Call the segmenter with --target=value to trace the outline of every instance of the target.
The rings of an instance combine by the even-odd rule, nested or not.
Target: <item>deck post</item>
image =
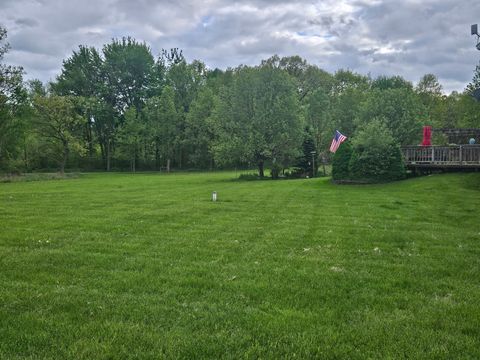
[[[461,165],[462,163],[462,147],[460,144],[459,149],[459,161]]]
[[[431,152],[431,161],[433,162],[435,161],[434,157],[435,151],[434,147],[432,145]]]

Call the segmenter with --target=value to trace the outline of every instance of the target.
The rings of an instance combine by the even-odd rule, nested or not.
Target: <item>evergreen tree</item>
[[[480,89],[480,62],[476,67],[474,73],[473,79],[472,80],[467,86],[465,92],[469,94],[469,95],[473,95],[473,92],[478,89]]]
[[[351,144],[349,140],[342,143],[334,154],[332,164],[332,176],[333,180],[346,180],[350,179],[349,166],[351,156],[353,150]]]
[[[302,156],[298,157],[298,162],[296,166],[302,173],[310,177],[314,177],[316,174],[316,167],[317,169],[319,164],[315,163],[315,170],[313,163],[313,157],[317,155],[313,154],[312,155],[312,151],[316,153],[316,149],[314,139],[309,128],[307,127],[304,134],[304,140],[302,146]]]

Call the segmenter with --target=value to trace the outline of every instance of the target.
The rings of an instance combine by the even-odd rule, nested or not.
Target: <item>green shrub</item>
[[[333,157],[332,166],[332,178],[335,180],[346,180],[350,178],[349,171],[349,164],[353,149],[352,148],[351,144],[348,140],[343,142],[337,150]]]
[[[359,181],[376,182],[391,181],[404,178],[406,173],[400,148],[394,139],[391,133],[381,120],[375,119],[359,130],[352,141],[353,151],[349,163],[349,173],[350,179]]]
[[[302,150],[301,155],[297,159],[297,164],[294,166],[298,169],[298,173],[302,173],[303,176],[307,176],[314,177],[316,174],[316,168],[314,175],[312,163],[313,159],[312,152],[317,152],[314,141],[313,137],[309,128],[305,129],[304,140],[302,146]],[[318,168],[318,162],[317,160],[314,167]]]

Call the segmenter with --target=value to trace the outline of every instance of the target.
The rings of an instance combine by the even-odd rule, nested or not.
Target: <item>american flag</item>
[[[337,130],[336,130],[330,147],[330,151],[334,153],[336,152],[341,143],[347,139],[347,137],[342,134]]]

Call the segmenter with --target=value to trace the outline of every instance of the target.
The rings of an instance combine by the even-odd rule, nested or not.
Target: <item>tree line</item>
[[[240,66],[224,70],[210,69],[198,59],[188,63],[180,49],[163,50],[156,58],[147,44],[131,38],[114,39],[100,50],[93,47],[81,46],[63,61],[61,72],[54,81],[44,85],[40,80],[23,81],[23,69],[4,64],[3,57],[8,50],[5,29],[0,28],[0,117],[0,170],[10,172],[53,170],[129,170],[214,169],[236,167],[257,167],[260,175],[264,176],[264,168],[269,167],[274,178],[284,169],[294,166],[307,173],[312,159],[318,164],[329,160],[328,147],[335,128],[350,137],[367,124],[379,122],[398,145],[417,144],[422,139],[421,125],[440,127],[480,127],[479,105],[470,94],[480,86],[480,65],[476,69],[473,79],[464,92],[445,95],[435,75],[426,73],[415,85],[399,76],[382,76],[373,78],[347,70],[339,70],[332,75],[298,56],[280,57],[275,55],[255,66]]]

